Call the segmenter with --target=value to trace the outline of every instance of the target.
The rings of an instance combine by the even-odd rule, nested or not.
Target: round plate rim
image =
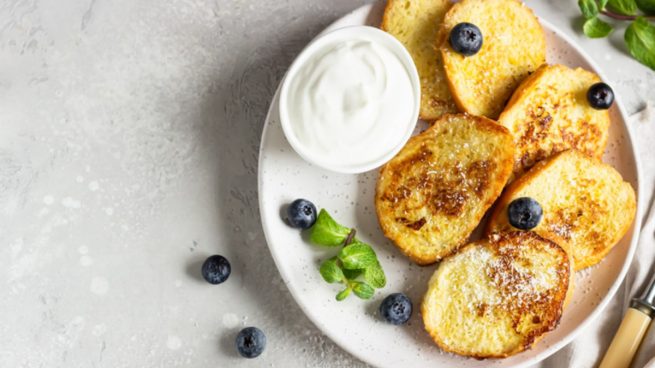
[[[615,103],[627,132],[627,142],[633,157],[636,175],[637,207],[630,244],[628,251],[620,272],[605,296],[587,317],[564,337],[534,356],[516,364],[512,367],[524,367],[536,364],[555,353],[569,343],[604,311],[622,283],[632,262],[637,246],[641,224],[639,220],[643,212],[642,192],[640,186],[642,181],[641,164],[634,138],[634,134],[628,122],[629,120],[620,96],[615,95]],[[278,85],[272,99],[264,121],[258,155],[258,173],[257,177],[258,197],[258,203],[260,210],[260,217],[267,246],[284,282],[295,301],[307,318],[334,342],[346,351],[364,362],[371,363],[367,356],[343,343],[324,323],[310,312],[308,306],[301,302],[301,291],[295,288],[288,278],[281,270],[281,264],[284,262],[273,249],[269,235],[268,222],[264,215],[262,194],[263,190],[263,183],[261,171],[263,156],[263,143],[266,136],[271,115],[275,108],[275,102],[278,97],[284,77]],[[601,79],[605,81],[609,80],[595,62],[583,49],[578,46],[572,38],[549,22],[538,16],[539,21],[543,28],[554,33],[576,51]],[[317,37],[327,31],[335,29],[342,20],[356,13],[372,9],[375,4],[366,4],[344,15],[333,22],[317,35]]]

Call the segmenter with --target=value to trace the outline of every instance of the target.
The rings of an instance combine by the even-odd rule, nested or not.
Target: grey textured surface
[[[259,137],[268,104],[286,68],[303,46],[325,26],[365,1],[242,1],[66,0],[56,1],[10,0],[0,3],[0,329],[0,367],[186,367],[277,366],[350,367],[363,366],[322,335],[301,312],[282,283],[264,242],[258,213],[256,177]],[[567,31],[603,66],[631,112],[641,108],[655,84],[654,74],[628,57],[619,41],[592,41],[576,36],[576,2],[564,0],[542,2],[528,1],[537,13]],[[235,332],[245,325],[255,325],[267,332],[269,344],[262,358],[249,362],[236,356],[233,344]],[[199,265],[207,255],[221,253],[233,263],[233,274],[225,284],[213,287],[200,280]],[[553,364],[576,353],[569,348]]]

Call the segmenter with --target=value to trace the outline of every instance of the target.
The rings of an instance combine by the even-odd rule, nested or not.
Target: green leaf
[[[342,282],[344,278],[344,275],[341,269],[337,263],[337,258],[333,257],[323,262],[320,267],[320,273],[325,281],[329,283]]]
[[[630,52],[634,58],[654,70],[655,70],[655,26],[651,25],[645,18],[639,17],[626,29],[624,38]]]
[[[351,284],[353,291],[359,298],[364,299],[369,299],[373,296],[374,292],[374,289],[369,285],[363,282],[354,281]]]
[[[312,225],[310,236],[310,241],[316,244],[326,246],[340,246],[349,234],[351,229],[345,227],[339,224],[322,208],[313,227]]]
[[[637,10],[637,6],[635,0],[609,0],[607,3],[609,8],[621,14],[626,15],[635,15]]]
[[[364,280],[372,286],[376,288],[383,288],[386,284],[386,278],[383,270],[378,261],[375,264],[365,269],[364,274]]]
[[[598,3],[598,9],[603,11],[606,6],[608,2],[608,0],[599,0]]]
[[[611,25],[603,21],[596,17],[586,20],[583,26],[583,31],[586,36],[590,38],[602,38],[607,36],[611,33],[613,29]]]
[[[341,261],[345,269],[365,269],[378,261],[375,253],[369,245],[355,240],[355,242],[342,248],[338,255],[338,257]]]
[[[655,14],[655,0],[636,0],[636,3],[639,9],[643,11],[645,13],[650,15]]]
[[[583,15],[585,19],[590,19],[595,17],[599,13],[599,9],[597,4],[595,0],[578,0],[578,4]]]
[[[350,294],[352,290],[350,286],[340,292],[336,295],[336,299],[337,301],[341,301],[348,297]]]
[[[347,269],[343,269],[342,271],[347,280],[353,280],[355,279],[363,273],[364,273],[364,270],[358,269],[352,269],[354,270]]]

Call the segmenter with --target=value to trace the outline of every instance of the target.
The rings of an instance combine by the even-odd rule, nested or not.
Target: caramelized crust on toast
[[[441,45],[441,52],[448,83],[455,102],[460,109],[471,114],[497,118],[509,98],[521,81],[545,62],[546,48],[545,36],[538,20],[530,9],[519,0],[464,0],[457,3],[447,12],[436,42]],[[483,36],[483,46],[477,54],[470,56],[463,56],[452,49],[448,41],[449,33],[454,26],[463,22],[469,22],[480,28]]]
[[[549,159],[536,164],[532,169],[512,183],[505,191],[497,203],[487,225],[486,233],[490,234],[514,229],[509,223],[507,215],[507,207],[515,198],[531,197],[541,204],[543,215],[539,225],[531,230],[543,237],[559,243],[572,253],[576,271],[600,262],[629,229],[636,213],[636,202],[635,193],[631,185],[623,180],[620,174],[610,166],[576,151],[571,150],[560,153]]]
[[[421,95],[420,118],[426,120],[434,120],[445,113],[458,111],[451,95],[445,78],[441,56],[438,52],[437,47],[434,43],[445,14],[452,5],[451,0],[388,0],[383,17],[381,28],[395,37],[405,46],[411,55],[417,68],[421,85]]]
[[[464,114],[446,114],[436,121],[433,126],[411,139],[399,153],[381,169],[377,184],[375,201],[378,218],[384,234],[396,244],[398,248],[418,264],[434,263],[463,245],[484,214],[499,195],[511,172],[514,152],[512,138],[505,128],[488,119]]]
[[[589,86],[601,81],[597,75],[580,68],[572,69],[562,65],[543,65],[533,74],[524,80],[515,92],[497,122],[506,127],[513,134],[516,145],[514,175],[518,177],[537,162],[559,152],[570,149],[574,149],[601,160],[607,142],[610,119],[608,110],[597,110],[591,107],[586,96]]]
[[[490,239],[478,241],[465,246],[456,253],[442,261],[429,283],[429,287],[420,308],[426,329],[440,348],[446,351],[479,359],[506,357],[530,348],[543,334],[554,329],[560,320],[564,306],[570,297],[573,280],[570,257],[564,249],[552,242],[529,232],[512,232],[492,235]]]

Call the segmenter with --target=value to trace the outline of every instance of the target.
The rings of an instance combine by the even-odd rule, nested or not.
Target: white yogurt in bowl
[[[282,85],[280,97],[280,119],[286,138],[297,153],[308,162],[333,171],[345,173],[360,173],[376,168],[392,158],[404,145],[414,129],[418,116],[420,97],[420,83],[414,63],[405,48],[392,36],[376,28],[364,26],[356,26],[338,29],[319,37],[307,46],[293,63]]]

